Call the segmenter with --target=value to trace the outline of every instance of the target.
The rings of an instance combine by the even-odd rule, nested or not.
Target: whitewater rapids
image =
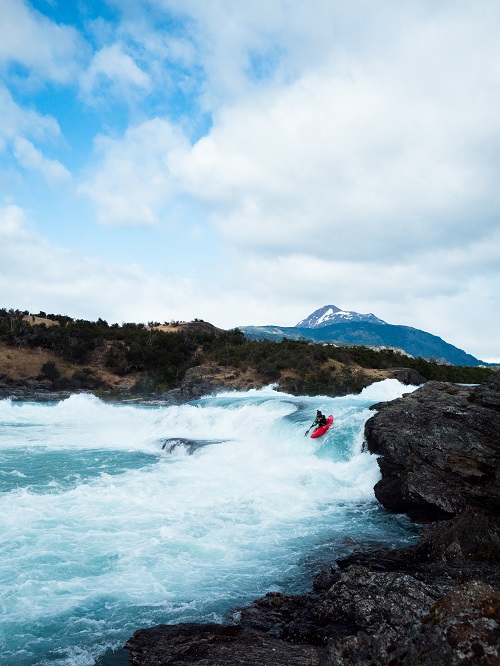
[[[135,629],[160,623],[230,621],[232,610],[272,590],[299,592],[307,589],[320,562],[344,555],[361,543],[400,545],[415,540],[414,531],[405,519],[387,514],[375,501],[372,488],[380,477],[376,458],[362,451],[364,423],[371,414],[368,407],[376,402],[393,399],[413,389],[392,379],[371,385],[359,395],[336,398],[291,396],[269,389],[222,393],[181,406],[157,407],[106,403],[91,395],[79,394],[58,403],[0,402],[0,605],[3,619],[0,631],[0,663],[10,666],[85,666],[129,663],[120,648]],[[335,424],[326,436],[315,440],[304,436],[318,409],[335,415]]]

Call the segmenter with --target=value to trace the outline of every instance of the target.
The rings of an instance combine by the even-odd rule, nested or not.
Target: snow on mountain
[[[352,311],[345,311],[333,305],[326,305],[311,314],[306,318],[300,321],[296,326],[298,328],[317,328],[339,323],[352,322],[369,322],[375,324],[384,324],[388,323],[380,319],[371,313],[366,314],[362,314]]]

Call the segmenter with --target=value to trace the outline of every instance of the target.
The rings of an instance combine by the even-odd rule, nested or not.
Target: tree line
[[[248,340],[240,330],[220,331],[208,331],[191,325],[172,332],[164,331],[139,323],[110,324],[102,319],[91,321],[42,312],[34,315],[18,310],[0,309],[0,340],[10,346],[46,349],[68,362],[82,367],[78,372],[78,382],[91,388],[92,370],[84,366],[92,366],[97,353],[104,361],[105,367],[117,375],[126,376],[133,373],[141,376],[135,389],[149,392],[162,391],[180,386],[185,373],[190,367],[209,362],[243,371],[253,369],[268,382],[278,382],[282,377],[281,387],[292,392],[310,394],[330,392],[334,379],[339,392],[344,385],[347,391],[363,388],[355,367],[378,369],[400,367],[413,368],[426,378],[461,383],[481,383],[493,370],[489,368],[442,365],[419,358],[412,358],[393,350],[377,350],[361,346],[348,347],[314,343],[304,340]],[[47,377],[57,381],[57,370],[52,365],[45,368]],[[56,324],[36,323],[35,316],[47,319]],[[294,377],[282,378],[288,372]]]

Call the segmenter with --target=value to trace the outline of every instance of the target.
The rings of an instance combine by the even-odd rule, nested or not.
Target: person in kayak
[[[319,410],[317,410],[317,413],[316,418],[313,424],[313,425],[322,426],[327,424],[327,419],[325,415]]]
[[[318,427],[323,426],[327,424],[327,419],[325,415],[319,410],[317,410],[316,418],[310,427],[306,432],[305,435],[309,434],[310,429],[314,427]]]

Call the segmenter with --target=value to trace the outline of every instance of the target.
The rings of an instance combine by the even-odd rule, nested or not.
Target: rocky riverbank
[[[496,373],[484,384],[475,388],[432,382],[398,400],[374,406],[378,412],[366,424],[367,449],[379,457],[382,478],[374,490],[378,499],[390,511],[406,513],[419,523],[427,523],[416,546],[395,550],[385,549],[361,551],[327,566],[317,575],[311,592],[300,596],[271,593],[239,611],[234,625],[167,625],[138,630],[127,643],[131,666],[157,666],[171,664],[215,666],[256,664],[277,666],[310,665],[324,666],[415,665],[483,665],[500,664],[500,373]]]

